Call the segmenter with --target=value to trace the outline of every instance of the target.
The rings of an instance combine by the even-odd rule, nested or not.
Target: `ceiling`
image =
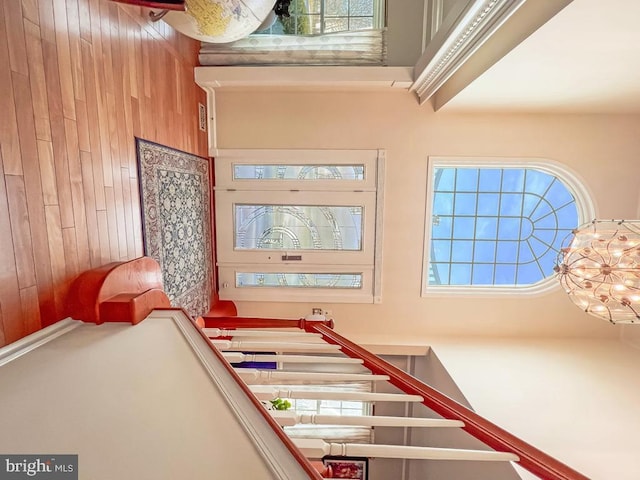
[[[441,111],[459,111],[480,110],[597,113],[640,113],[640,27],[637,22],[640,17],[640,0],[575,0],[567,6],[443,106]]]

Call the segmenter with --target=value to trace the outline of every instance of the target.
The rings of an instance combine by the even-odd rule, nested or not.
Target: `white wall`
[[[640,476],[640,458],[637,451],[637,436],[640,429],[640,410],[637,406],[640,393],[638,370],[640,363],[640,351],[615,341],[517,339],[447,339],[433,339],[431,343],[433,349],[476,411],[490,420],[579,471],[593,480],[637,480]]]
[[[122,323],[99,325],[85,324],[0,367],[0,451],[6,454],[54,454],[59,453],[78,454],[80,479],[155,479],[159,480],[229,478],[247,479],[306,478],[297,463],[288,476],[277,476],[272,469],[274,457],[269,458],[270,467],[243,427],[231,405],[212,379],[172,320],[153,318],[134,326]],[[261,428],[259,421],[252,424],[254,435]]]
[[[428,335],[549,336],[584,336],[617,338],[619,329],[580,312],[560,290],[538,297],[467,298],[463,297],[420,298],[427,161],[428,155],[463,156],[543,157],[561,162],[579,173],[593,193],[600,217],[630,218],[636,214],[640,181],[640,116],[541,115],[435,114],[426,106],[420,107],[412,95],[405,92],[340,92],[219,90],[216,95],[218,118],[218,144],[220,148],[381,148],[387,151],[387,164],[384,230],[382,305],[323,304],[319,306],[331,311],[340,331],[346,334],[377,334],[394,336],[398,340],[409,338],[428,344]],[[295,318],[309,314],[312,304],[240,302],[239,314]]]

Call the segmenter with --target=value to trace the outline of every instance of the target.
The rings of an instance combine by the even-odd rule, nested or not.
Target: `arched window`
[[[514,161],[490,159],[453,159],[431,158],[427,212],[424,293],[466,289],[470,291],[511,292],[515,289],[534,292],[548,288],[554,283],[545,281],[552,275],[562,240],[576,227],[594,216],[593,206],[584,187],[571,172],[550,161]]]

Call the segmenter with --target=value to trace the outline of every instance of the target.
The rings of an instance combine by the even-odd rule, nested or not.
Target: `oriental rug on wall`
[[[164,288],[173,306],[183,308],[194,317],[200,316],[209,311],[213,273],[212,269],[209,160],[144,140],[136,138],[141,203],[144,249],[145,254],[157,260],[162,268]]]

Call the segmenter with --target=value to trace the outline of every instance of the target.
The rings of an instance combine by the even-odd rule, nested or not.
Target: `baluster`
[[[277,370],[262,370],[250,368],[235,368],[235,370],[246,383],[257,382],[267,382],[273,380],[292,381],[298,381],[331,382],[366,381],[387,381],[391,378],[386,375],[378,375],[350,373],[301,372]]]
[[[254,355],[256,354],[244,354],[240,352],[228,352],[226,351],[221,353],[230,363],[251,362],[267,362],[290,363],[299,363],[304,364],[308,363],[315,364],[363,364],[362,359],[339,356],[314,356],[296,355],[274,354]]]
[[[340,350],[341,346],[325,343],[311,343],[289,342],[262,342],[219,340],[211,340],[212,344],[221,350],[257,351],[274,352],[272,351],[293,352],[336,352]]]
[[[272,400],[276,398],[301,399],[363,401],[412,402],[422,402],[424,398],[418,395],[399,394],[353,391],[328,390],[310,389],[306,390],[294,389],[280,389],[265,385],[249,385],[249,387],[256,397],[261,400]]]
[[[309,458],[321,458],[327,455],[371,457],[386,458],[413,459],[444,460],[496,461],[518,461],[519,457],[513,453],[481,450],[474,450],[410,446],[363,444],[327,443],[320,439],[291,438],[303,454]]]
[[[333,425],[368,426],[401,427],[453,428],[459,428],[464,427],[464,422],[455,420],[409,417],[376,416],[358,415],[332,415],[310,414],[299,414],[293,411],[288,411],[270,410],[269,412],[276,421],[282,426],[292,426],[298,424]]]
[[[306,332],[304,330],[294,331],[257,330],[243,329],[231,329],[209,328],[202,328],[203,332],[210,338],[221,337],[262,337],[291,338],[311,338],[316,339],[321,338],[321,334]]]

